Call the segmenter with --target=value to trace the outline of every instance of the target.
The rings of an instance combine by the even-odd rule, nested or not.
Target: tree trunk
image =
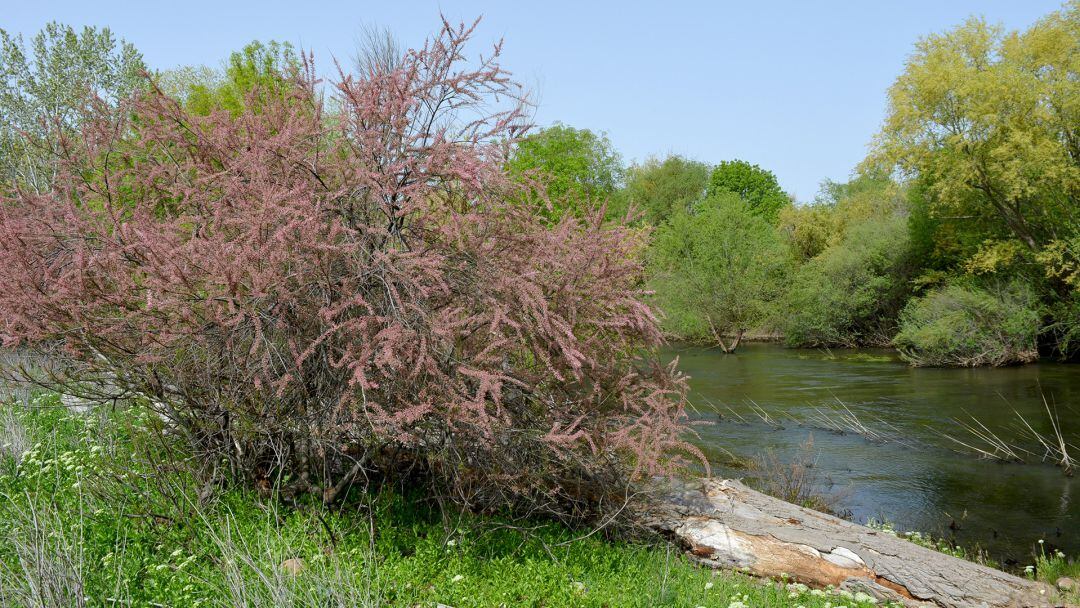
[[[725,352],[733,353],[737,348],[741,342],[745,332],[746,331],[740,328],[737,332],[733,342],[729,350]]]
[[[722,333],[717,328],[710,317],[707,317],[709,322],[710,330],[714,340],[721,350],[726,354],[730,354],[734,352],[740,343],[745,332],[742,328],[738,330],[733,341],[730,346],[724,342]]]
[[[644,520],[648,526],[674,538],[698,562],[712,567],[739,568],[761,577],[785,577],[817,588],[831,585],[854,592],[860,591],[882,600],[898,601],[915,606],[1012,608],[1066,606],[1052,587],[918,546],[894,536],[761,494],[734,480],[710,479],[668,482]]]

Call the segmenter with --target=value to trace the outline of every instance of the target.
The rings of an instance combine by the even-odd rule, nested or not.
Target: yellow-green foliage
[[[1034,257],[1043,267],[1047,278],[1059,281],[1071,288],[1074,293],[1080,293],[1080,236],[1075,236],[1070,239],[1054,239],[1041,251]]]
[[[1022,243],[1014,239],[1000,240],[987,239],[964,263],[964,269],[971,275],[988,275],[1006,271],[1025,259],[1027,251]]]
[[[293,72],[301,68],[301,61],[291,44],[272,41],[265,43],[253,40],[239,51],[232,53],[222,69],[217,70],[203,66],[189,66],[167,71],[158,77],[158,86],[166,93],[182,101],[196,114],[207,115],[216,110],[224,110],[237,117],[250,103],[257,106],[266,95],[283,95],[290,89]]]
[[[867,165],[918,175],[928,185],[936,214],[989,220],[1034,251],[1043,247],[1062,222],[1074,217],[1080,190],[1080,85],[1080,2],[1073,1],[1024,32],[1009,32],[974,18],[952,31],[920,40],[904,71],[889,92],[889,112]]]
[[[875,218],[889,217],[905,208],[904,189],[890,179],[871,176],[860,176],[848,183],[824,182],[821,193],[815,202],[809,205],[791,206],[781,209],[779,216],[779,227],[787,237],[797,261],[806,261],[841,242],[851,227]]]

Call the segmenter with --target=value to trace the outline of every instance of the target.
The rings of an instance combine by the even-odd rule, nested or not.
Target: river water
[[[680,357],[680,369],[689,375],[694,418],[703,422],[695,442],[704,449],[721,473],[744,477],[747,472],[725,467],[724,449],[744,458],[759,456],[769,448],[782,459],[793,459],[811,435],[817,471],[823,479],[822,489],[836,494],[839,508],[861,523],[871,518],[893,522],[898,529],[927,532],[969,547],[978,546],[1003,563],[1030,563],[1039,539],[1072,555],[1080,554],[1080,470],[1071,478],[1041,456],[1046,452],[1022,420],[1049,441],[1057,442],[1044,398],[1058,418],[1066,442],[1080,446],[1080,366],[1050,363],[998,369],[910,369],[889,350],[820,351],[784,348],[774,344],[751,343],[742,345],[734,356],[696,347],[673,347],[665,354]],[[972,448],[994,450],[960,425],[958,421],[985,433],[980,424],[1013,447],[1025,463],[1007,463],[979,456]],[[1080,447],[1072,447],[1073,458],[1080,458]],[[966,448],[952,439],[971,444]]]

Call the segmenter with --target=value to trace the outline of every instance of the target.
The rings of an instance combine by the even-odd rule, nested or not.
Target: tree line
[[[610,218],[633,211],[636,224],[648,233],[643,246],[654,303],[664,312],[663,327],[669,336],[733,351],[746,333],[781,337],[788,345],[800,347],[894,346],[913,365],[971,366],[1022,363],[1044,356],[1074,360],[1080,351],[1080,4],[1075,0],[1022,32],[1010,32],[975,17],[950,31],[921,38],[888,95],[888,111],[868,155],[847,183],[825,182],[814,202],[796,205],[780,188],[774,173],[739,159],[712,165],[678,156],[652,159],[625,168],[604,136],[559,125],[525,139],[515,158],[516,166],[548,173],[577,201],[606,199]]]

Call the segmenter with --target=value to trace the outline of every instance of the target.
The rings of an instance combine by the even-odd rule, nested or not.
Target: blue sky
[[[812,200],[822,179],[844,180],[862,157],[884,114],[886,90],[896,77],[918,36],[947,29],[976,14],[1012,29],[1023,28],[1062,5],[1058,0],[967,0],[724,2],[601,2],[546,0],[519,2],[396,0],[339,2],[315,0],[272,1],[90,2],[83,0],[0,0],[0,28],[31,35],[51,19],[77,25],[106,25],[138,47],[154,69],[189,64],[218,65],[229,53],[252,39],[289,41],[315,53],[317,62],[328,70],[332,57],[349,58],[363,25],[391,28],[405,44],[419,44],[438,24],[439,11],[454,20],[484,17],[474,49],[479,52],[502,36],[505,40],[504,65],[538,94],[537,123],[557,122],[606,132],[628,162],[674,152],[711,163],[739,157],[775,171],[783,187],[803,201]]]

